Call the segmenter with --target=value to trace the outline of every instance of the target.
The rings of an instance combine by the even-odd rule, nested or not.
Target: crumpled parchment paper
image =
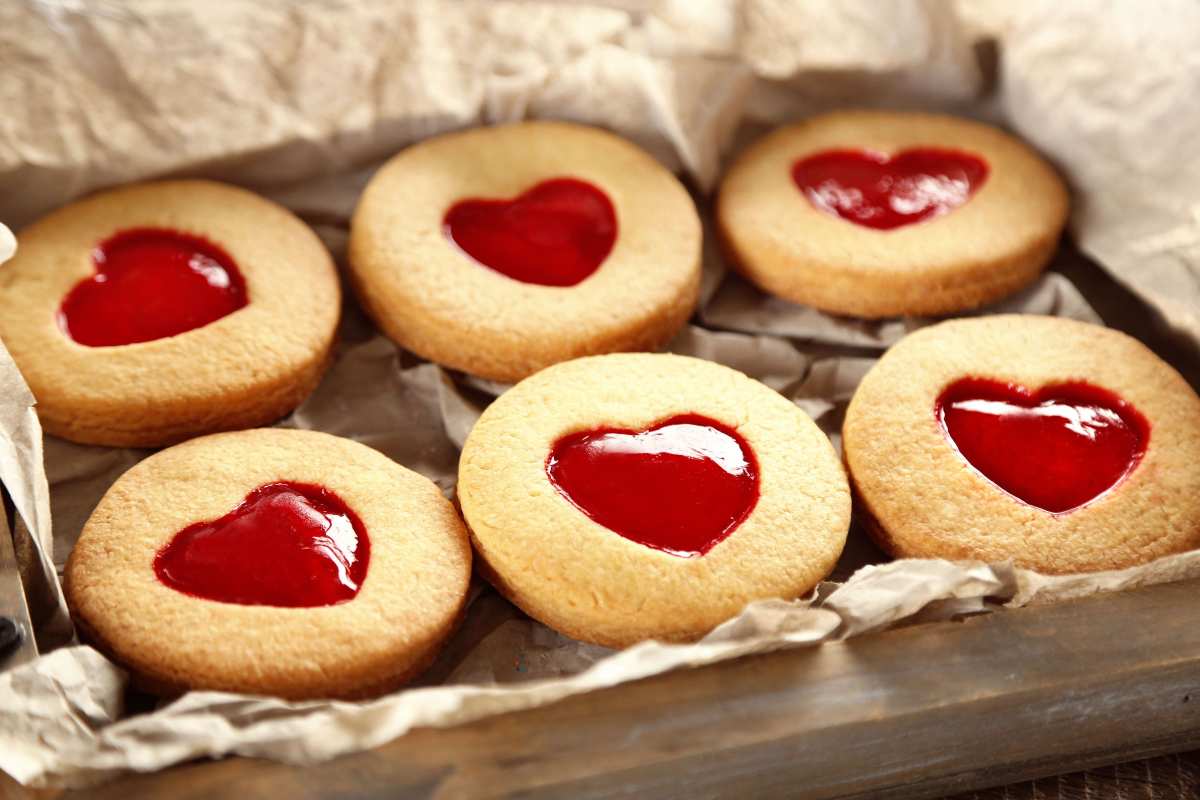
[[[1012,126],[1063,168],[1075,192],[1074,239],[1105,273],[1065,250],[1037,284],[983,312],[1022,311],[1118,324],[1164,344],[1178,366],[1200,364],[1200,162],[1186,157],[1200,130],[1200,67],[1189,32],[1200,29],[1200,6],[1168,0],[1150,9],[1131,0],[1106,5],[1104,26],[1094,24],[1088,5],[986,0],[848,0],[836,4],[777,0],[625,0],[609,2],[330,2],[288,5],[229,0],[218,5],[166,0],[18,0],[0,6],[0,216],[16,227],[89,190],[159,175],[204,175],[251,187],[289,206],[311,224],[341,261],[354,200],[380,161],[418,138],[469,125],[540,116],[602,124],[637,141],[692,182],[702,209],[726,156],[770,125],[824,109],[853,105],[942,109]],[[1200,552],[1186,553],[1120,572],[1050,578],[1002,564],[886,560],[856,525],[836,571],[809,599],[757,602],[694,645],[641,644],[620,653],[572,641],[526,618],[485,585],[476,585],[466,622],[428,673],[414,687],[368,702],[288,702],[212,692],[191,692],[148,713],[125,714],[125,673],[88,647],[64,647],[0,676],[0,770],[29,785],[83,785],[129,770],[152,770],[195,757],[236,753],[305,764],[381,744],[418,725],[450,725],[688,666],[863,634],[887,627],[1200,575]],[[886,346],[930,320],[863,321],[830,316],[764,295],[724,269],[709,237],[701,309],[667,349],[728,363],[796,401],[837,442],[842,413],[858,381]],[[425,364],[377,335],[349,300],[334,365],[314,394],[283,423],[356,438],[430,477],[452,495],[459,446],[483,407],[506,387]],[[28,390],[0,347],[0,474],[30,535],[26,589],[47,611],[38,637],[45,650],[64,608],[55,578],[89,512],[110,483],[148,451],[81,446],[48,437],[43,444]]]

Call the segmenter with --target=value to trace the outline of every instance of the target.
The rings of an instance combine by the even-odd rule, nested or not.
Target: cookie
[[[36,397],[39,416],[45,431],[77,442],[117,446],[162,446],[201,433],[266,424],[284,416],[314,389],[328,361],[340,312],[340,289],[331,257],[313,232],[284,208],[239,188],[207,181],[180,180],[139,184],[97,194],[53,212],[19,232],[19,254],[0,269],[0,335]]]
[[[1017,314],[945,322],[910,334],[888,351],[864,378],[849,405],[843,431],[844,452],[856,496],[880,545],[894,556],[1005,561],[1050,574],[1120,569],[1200,546],[1200,399],[1183,378],[1142,344],[1115,330],[1065,319]]]
[[[716,211],[717,227],[729,260],[740,272],[766,292],[832,313],[870,318],[904,315],[934,315],[974,308],[1007,296],[1033,281],[1051,258],[1068,213],[1068,192],[1052,168],[1027,146],[1000,130],[977,122],[941,115],[876,111],[848,111],[822,115],[775,130],[739,155],[720,184]]]
[[[124,473],[104,496],[86,524],[66,566],[64,591],[81,636],[132,671],[137,684],[155,692],[208,689],[299,698],[370,696],[383,693],[409,680],[430,664],[463,613],[471,572],[471,548],[461,519],[433,483],[362,444],[314,431],[260,429],[201,437],[154,454]]]
[[[653,350],[671,338],[693,312],[699,295],[701,230],[695,206],[683,186],[649,155],[631,143],[599,129],[559,122],[527,122],[464,131],[432,138],[403,151],[383,166],[370,182],[354,214],[349,250],[352,278],[362,304],[388,337],[422,357],[492,380],[515,381],[553,363],[584,355],[627,350]]]
[[[708,361],[667,354],[615,354],[579,359],[553,366],[517,384],[487,408],[465,441],[459,469],[458,497],[483,571],[496,588],[529,615],[573,638],[618,648],[649,638],[676,641],[695,640],[757,599],[802,597],[831,571],[844,546],[850,518],[850,495],[845,475],[828,439],[802,411],[776,392],[736,371]]]

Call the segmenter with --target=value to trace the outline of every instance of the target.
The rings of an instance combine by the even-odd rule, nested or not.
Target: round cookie
[[[818,116],[773,131],[739,155],[719,187],[715,220],[730,263],[766,292],[832,313],[874,318],[904,315],[937,315],[981,306],[1017,291],[1035,279],[1052,256],[1068,213],[1068,193],[1055,171],[1030,148],[1003,131],[977,122],[942,115],[877,111],[845,111]]]
[[[628,141],[601,130],[574,124],[542,121],[479,128],[432,138],[401,152],[381,168],[368,185],[354,214],[349,250],[352,279],[363,305],[388,337],[424,358],[489,379],[513,382],[551,364],[579,356],[625,350],[652,350],[668,340],[690,316],[699,296],[701,228],[693,202],[682,185],[652,157]]]
[[[851,514],[847,479],[828,439],[802,411],[773,390],[735,370],[708,361],[667,354],[614,354],[579,359],[553,366],[517,384],[487,408],[465,441],[459,470],[458,497],[485,574],[502,593],[531,616],[572,637],[618,648],[649,638],[676,641],[697,639],[756,599],[803,596],[831,571],[844,546]]]
[[[362,697],[384,693],[417,675],[432,661],[463,613],[471,572],[471,553],[466,531],[454,509],[433,483],[363,444],[313,431],[262,429],[207,436],[158,452],[131,468],[106,493],[88,521],[66,565],[64,589],[82,637],[131,670],[137,683],[161,694],[188,689],[213,689],[293,698]],[[347,544],[348,520],[355,525]]]
[[[887,352],[863,379],[848,408],[843,431],[844,451],[856,497],[879,544],[894,556],[1007,561],[1048,574],[1120,569],[1200,546],[1200,399],[1180,375],[1139,342],[1115,330],[1070,320],[1039,316],[1005,315],[949,321],[911,333]]]
[[[327,363],[340,313],[340,289],[332,260],[315,233],[284,208],[244,190],[210,181],[178,180],[133,185],[93,195],[50,214],[19,232],[19,254],[0,269],[0,335],[37,399],[38,415],[48,433],[83,443],[119,446],[162,446],[200,433],[262,425],[284,416],[315,388]]]

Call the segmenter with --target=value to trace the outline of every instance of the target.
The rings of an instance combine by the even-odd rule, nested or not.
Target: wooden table
[[[148,775],[132,776],[64,797],[127,798],[392,798],[440,797],[701,798],[715,797],[926,798],[968,792],[964,798],[1104,797],[1093,789],[1068,794],[1078,778],[1015,787],[1007,793],[969,791],[1200,747],[1200,623],[1200,580],[879,633],[838,644],[755,657],[672,674],[446,730],[422,729],[374,751],[303,769],[243,758],[191,764]],[[1108,768],[1083,779],[1133,787],[1144,767]],[[1194,783],[1195,758],[1153,762],[1181,772],[1177,782]],[[1130,797],[1176,797],[1164,783],[1157,794],[1125,794]]]

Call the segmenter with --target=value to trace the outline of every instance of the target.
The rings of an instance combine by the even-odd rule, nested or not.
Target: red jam
[[[563,287],[576,285],[596,271],[612,250],[617,236],[617,219],[612,203],[604,192],[586,181],[570,178],[556,178],[538,184],[512,200],[488,199],[469,199],[458,202],[445,214],[444,227],[447,236],[477,262],[509,277],[526,283]]]
[[[1089,503],[1113,488],[1137,466],[1149,443],[1149,422],[1127,402],[1105,389],[1079,382],[1049,385],[1033,393],[1022,386],[979,378],[964,378],[950,385],[937,400],[936,413],[949,439],[968,462],[994,484],[1025,503],[1053,513],[1066,513]]]
[[[77,343],[88,346],[125,345],[173,336],[208,324],[245,306],[248,301],[244,279],[232,258],[223,249],[203,238],[167,229],[145,228],[121,231],[93,248],[91,256],[97,273],[77,283],[66,296],[57,314],[60,327]]]
[[[369,558],[369,541],[362,522],[335,493],[319,486],[288,482],[264,484],[251,492],[239,506],[218,520],[195,523],[178,532],[154,559],[155,574],[167,586],[190,595],[219,602],[286,607],[310,607],[331,605],[348,601],[357,594],[366,575]]]
[[[701,556],[733,532],[748,516],[758,500],[758,466],[749,446],[732,428],[700,415],[681,415],[640,431],[601,429],[570,434],[555,443],[545,468],[553,486],[592,520],[635,542],[682,557]]]
[[[891,157],[872,151],[848,150],[825,151],[795,162],[792,169],[792,179],[816,208],[854,223],[875,229],[888,230],[929,219],[949,212],[966,203],[985,180],[989,170],[985,161],[968,153],[932,148],[917,148],[903,151]]]

